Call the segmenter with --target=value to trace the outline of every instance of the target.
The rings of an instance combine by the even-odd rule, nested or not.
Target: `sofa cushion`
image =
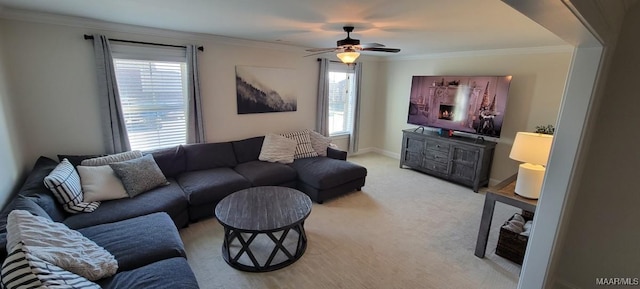
[[[260,136],[237,141],[233,141],[232,144],[236,158],[237,162],[241,163],[258,160],[261,150],[264,139],[264,136]]]
[[[36,162],[32,170],[27,177],[23,185],[20,189],[18,194],[31,197],[40,207],[44,209],[53,221],[60,222],[67,217],[68,213],[64,211],[61,204],[56,201],[52,193],[45,187],[43,179],[59,164],[55,161],[46,157],[40,157]],[[6,222],[5,218],[1,219]]]
[[[67,212],[73,213],[92,212],[101,204],[98,202],[84,202],[83,199],[82,190],[79,176],[76,171],[74,166],[66,159],[59,163],[51,173],[44,178],[45,185],[54,195],[59,202]]]
[[[111,163],[109,165],[120,179],[129,197],[134,197],[138,195],[160,186],[167,185],[168,181],[156,163],[152,155],[146,155],[142,157],[121,162]]]
[[[188,196],[190,204],[195,205],[214,203],[218,202],[223,198],[232,193],[239,190],[251,187],[251,182],[246,179],[231,168],[218,168],[214,169],[185,172],[178,177],[178,182]]]
[[[325,157],[317,157],[313,158],[308,158],[298,159],[291,164],[290,165],[297,170],[299,180],[313,187],[321,190],[331,188],[366,176],[367,172],[366,168],[347,161],[337,160]]]
[[[180,145],[173,147],[150,152],[153,156],[158,166],[167,178],[171,177],[175,177],[186,170],[186,165],[185,152],[183,146]]]
[[[186,160],[186,171],[192,171],[203,170],[221,167],[233,167],[237,164],[232,145],[230,142],[224,142],[222,143],[217,143],[195,144],[184,145]]]
[[[113,254],[118,262],[118,272],[131,270],[157,261],[174,257],[182,257],[186,256],[183,244],[171,218],[165,212],[146,215],[112,223],[97,225],[77,230],[82,234]]]
[[[170,184],[166,186],[162,186],[132,198],[128,198],[103,202],[100,207],[91,213],[78,215],[72,215],[62,222],[71,228],[82,228],[95,225],[109,223],[157,212],[166,212],[174,219],[181,215],[187,208],[188,204],[185,194],[175,180],[169,179]]]
[[[198,289],[199,287],[196,279],[190,267],[185,258],[179,257],[169,259],[165,259],[130,271],[121,272],[112,277],[101,280],[97,283],[104,289],[118,289],[141,288],[168,289]]]
[[[243,163],[237,165],[234,170],[251,182],[253,186],[259,186],[278,185],[296,180],[297,172],[291,167],[284,164],[259,161],[252,161]]]

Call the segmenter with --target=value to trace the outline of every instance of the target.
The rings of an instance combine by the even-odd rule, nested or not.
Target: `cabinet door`
[[[407,137],[405,151],[406,151],[404,159],[404,164],[411,167],[417,168],[422,166],[424,155],[424,151],[425,143],[423,139],[419,139]]]
[[[451,177],[461,181],[464,181],[470,183],[474,182],[476,175],[476,168],[478,161],[479,154],[480,154],[478,149],[459,146],[452,146],[453,153],[452,154]]]

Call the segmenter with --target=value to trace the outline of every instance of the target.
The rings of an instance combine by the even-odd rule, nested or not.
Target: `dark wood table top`
[[[245,231],[256,232],[264,232],[277,231],[301,222],[308,217],[311,211],[312,203],[309,197],[305,194],[297,190],[285,187],[267,186],[255,187],[236,192],[226,197],[218,203],[215,209],[215,215],[219,222],[226,226]]]

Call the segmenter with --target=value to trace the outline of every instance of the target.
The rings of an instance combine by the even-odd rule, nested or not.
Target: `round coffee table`
[[[224,240],[222,248],[222,255],[225,261],[231,266],[242,271],[263,272],[279,269],[291,264],[300,258],[306,249],[307,239],[304,229],[304,220],[310,215],[312,204],[310,199],[305,193],[286,187],[265,186],[250,188],[236,192],[226,197],[218,203],[215,209],[215,216],[224,228]]]

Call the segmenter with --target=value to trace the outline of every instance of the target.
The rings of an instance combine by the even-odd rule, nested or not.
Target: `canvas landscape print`
[[[242,114],[297,111],[297,101],[294,86],[291,82],[295,75],[293,69],[274,68],[243,66],[236,66],[237,113]]]

